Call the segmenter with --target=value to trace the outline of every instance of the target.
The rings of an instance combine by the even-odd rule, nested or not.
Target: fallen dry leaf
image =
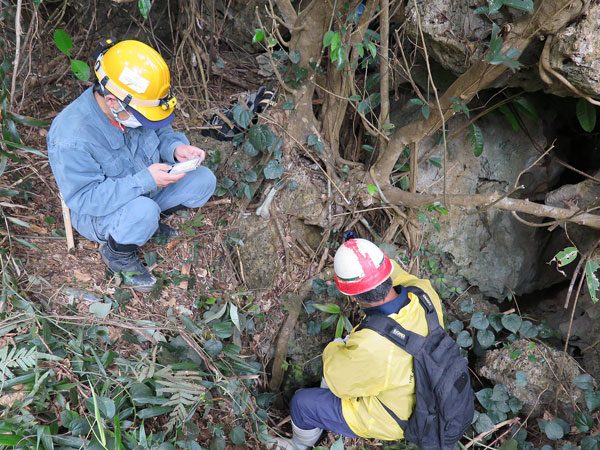
[[[85,273],[81,271],[76,269],[75,271],[74,269],[74,275],[77,280],[81,281],[86,282],[91,280],[91,276],[89,273]]]

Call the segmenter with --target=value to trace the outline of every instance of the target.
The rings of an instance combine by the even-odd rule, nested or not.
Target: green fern
[[[165,425],[168,430],[172,429],[176,425],[184,422],[194,407],[204,400],[205,387],[200,384],[202,377],[196,375],[192,372],[186,371],[181,371],[173,373],[171,367],[168,366],[156,372],[156,376],[155,381],[157,385],[157,394],[169,395],[170,399],[161,406],[174,407],[170,415],[169,421]]]
[[[8,345],[0,348],[0,381],[5,381],[15,376],[11,369],[19,368],[25,371],[36,366],[38,352],[35,347],[27,348],[25,347],[19,348]]]

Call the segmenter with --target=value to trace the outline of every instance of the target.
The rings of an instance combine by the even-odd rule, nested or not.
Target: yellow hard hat
[[[166,125],[172,121],[174,109],[177,102],[176,98],[170,95],[170,74],[168,66],[160,54],[149,46],[141,42],[133,40],[118,41],[112,38],[100,44],[96,52],[95,73],[101,85],[123,102],[145,127],[158,128]]]

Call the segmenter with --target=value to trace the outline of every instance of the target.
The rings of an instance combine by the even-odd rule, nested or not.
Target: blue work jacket
[[[140,195],[149,194],[158,188],[148,168],[152,164],[161,162],[174,163],[174,148],[181,144],[190,144],[184,134],[175,131],[169,126],[156,130],[141,127],[134,129],[126,128],[125,132],[111,122],[100,108],[95,99],[92,88],[89,88],[57,116],[52,123],[47,139],[49,161],[57,183],[65,202],[70,209],[74,226],[85,236],[85,231],[78,228],[78,223],[89,222],[79,220],[83,215],[104,216],[112,213]]]

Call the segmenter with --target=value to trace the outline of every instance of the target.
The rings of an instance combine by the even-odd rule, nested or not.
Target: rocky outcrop
[[[561,30],[551,41],[549,62],[550,67],[568,80],[581,93],[594,97],[600,96],[600,42],[598,38],[598,24],[600,20],[600,5],[596,3],[590,6],[585,16],[578,21]]]
[[[446,215],[424,208],[422,219],[425,223],[426,247],[433,245],[437,253],[443,255],[443,272],[450,284],[464,288],[468,285],[476,285],[485,296],[502,299],[510,292],[521,294],[552,284],[552,278],[539,275],[545,263],[540,257],[550,236],[547,231],[527,226],[519,222],[508,212],[491,208],[478,212],[452,207]],[[531,141],[542,147],[549,144],[541,121],[527,124],[531,139],[522,131],[517,132],[499,115],[488,115],[476,121],[484,136],[484,150],[481,156],[475,157],[470,143],[467,129],[463,127],[465,120],[461,115],[448,122],[447,165],[445,175],[446,190],[450,193],[467,195],[495,191],[506,192],[513,188],[518,175],[533,163],[540,154]],[[522,174],[518,182],[526,187],[521,191],[521,197],[535,199],[557,180],[561,170],[555,165],[548,165],[543,161]],[[443,193],[443,170],[427,161],[419,169],[417,191],[433,193]],[[420,155],[428,153],[438,144],[437,136],[425,140],[419,145]],[[440,161],[444,158],[440,150],[435,156]]]
[[[487,351],[484,359],[477,368],[477,374],[496,383],[504,384],[512,395],[516,397],[523,405],[522,413],[527,414],[531,413],[531,418],[538,417],[547,411],[567,421],[572,421],[574,412],[578,410],[575,405],[581,410],[586,410],[584,391],[572,384],[572,380],[582,373],[574,359],[560,351],[539,343],[533,343],[527,340],[518,340],[508,348],[500,348],[495,350]],[[526,375],[526,384],[517,383],[517,371],[523,371]]]

